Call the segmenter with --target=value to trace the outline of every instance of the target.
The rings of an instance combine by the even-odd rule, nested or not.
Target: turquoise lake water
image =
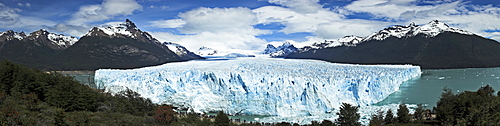
[[[465,91],[477,91],[480,87],[488,84],[493,87],[496,91],[500,90],[500,68],[470,68],[468,69],[459,69],[437,70],[423,70],[421,77],[415,78],[409,81],[404,82],[400,87],[400,90],[392,94],[384,100],[376,104],[378,105],[382,105],[386,104],[403,102],[405,103],[416,104],[418,103],[427,104],[429,110],[434,106],[435,106],[442,92],[444,87],[450,88],[452,92],[457,93]]]

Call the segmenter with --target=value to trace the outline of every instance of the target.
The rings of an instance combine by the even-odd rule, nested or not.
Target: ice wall
[[[139,93],[144,97],[149,98],[156,103],[167,103],[182,107],[192,108],[197,112],[206,112],[223,110],[230,114],[275,115],[282,117],[325,114],[339,108],[342,102],[350,103],[355,105],[366,106],[381,101],[390,94],[398,90],[401,83],[414,77],[419,76],[421,72],[419,66],[403,65],[361,65],[339,64],[313,60],[278,59],[264,58],[240,58],[233,60],[205,61],[195,61],[175,63],[170,63],[158,66],[127,70],[117,70],[105,69],[97,70],[95,76],[96,83],[110,92],[117,92],[123,90],[127,87]]]

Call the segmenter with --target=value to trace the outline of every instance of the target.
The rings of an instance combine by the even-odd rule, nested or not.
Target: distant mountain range
[[[12,31],[7,31],[0,33],[0,59],[4,59],[30,67],[45,70],[93,70],[103,68],[114,68],[118,69],[125,68],[135,68],[162,64],[170,62],[177,62],[203,58],[189,51],[181,45],[169,42],[161,42],[154,38],[148,33],[142,31],[136,27],[134,23],[127,19],[125,22],[113,24],[103,27],[94,27],[89,32],[79,39],[74,37],[54,34],[42,29],[26,35],[23,32],[19,33]]]
[[[500,67],[500,43],[494,40],[488,39],[467,31],[451,27],[437,20],[434,20],[424,25],[418,25],[412,24],[405,26],[398,25],[386,28],[370,35],[366,37],[347,36],[336,41],[327,41],[303,48],[288,55],[286,58],[305,59],[316,59],[339,63],[368,64],[409,64],[418,65],[425,69],[473,68],[494,67]]]

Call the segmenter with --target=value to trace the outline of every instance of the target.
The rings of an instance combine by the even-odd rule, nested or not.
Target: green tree
[[[500,103],[497,101],[499,97],[495,97],[493,94],[495,91],[488,85],[480,87],[476,92],[466,91],[455,95],[451,93],[450,89],[445,89],[437,103],[437,105],[434,109],[436,112],[437,118],[441,123],[443,125],[496,125],[493,120],[500,120],[498,117],[500,114],[499,108],[494,108],[499,106],[494,103]]]
[[[487,86],[483,86],[479,89],[478,89],[477,93],[479,96],[486,97],[490,97],[494,95],[493,93],[495,92],[493,88],[489,85],[485,85]]]
[[[394,119],[395,121],[394,116],[394,115],[391,109],[388,109],[386,113],[386,115],[384,119],[385,123],[386,124],[390,124],[394,123]]]
[[[399,107],[397,111],[397,116],[398,116],[397,118],[398,122],[403,124],[408,123],[409,123],[409,122],[411,118],[411,116],[409,114],[409,110],[406,105],[407,104],[401,103],[400,102]]]
[[[455,120],[454,117],[454,112],[453,112],[455,101],[456,100],[455,96],[451,91],[451,89],[447,88],[443,88],[443,92],[440,97],[440,98],[437,103],[437,105],[434,109],[436,112],[437,120],[439,120],[440,121],[442,125],[452,125],[453,121]]]
[[[360,116],[358,112],[357,114],[359,107],[357,106],[353,106],[350,104],[346,103],[342,103],[339,112],[335,113],[340,117],[334,121],[337,125],[344,126],[359,126],[362,124],[359,122]]]
[[[418,122],[422,122],[423,120],[423,118],[425,111],[422,104],[417,104],[417,108],[416,108],[414,113],[413,116],[414,114],[414,119]]]
[[[122,109],[119,110],[123,113],[128,113],[133,115],[142,116],[147,115],[153,111],[154,111],[155,106],[150,99],[148,99],[141,97],[139,93],[135,92],[132,90],[127,88],[127,89],[116,94],[115,97],[117,97],[121,99],[123,102],[124,100],[126,104],[120,103],[124,105]]]
[[[189,122],[195,122],[200,121],[200,118],[198,114],[193,111],[195,110],[191,109],[187,114],[187,117],[185,119]]]
[[[372,126],[380,126],[384,124],[385,123],[384,118],[384,114],[383,116],[384,112],[381,110],[377,110],[377,113],[371,115],[371,119],[369,125]]]
[[[228,119],[227,113],[226,115],[223,111],[219,111],[219,112],[216,117],[215,120],[216,125],[219,126],[229,126],[230,122],[229,117]]]

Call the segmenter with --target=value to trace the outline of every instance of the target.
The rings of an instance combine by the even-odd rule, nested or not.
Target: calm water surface
[[[376,105],[382,105],[386,104],[403,102],[406,103],[415,104],[420,103],[427,104],[429,110],[433,106],[435,106],[442,92],[444,87],[450,88],[452,92],[457,93],[465,91],[477,91],[480,87],[488,84],[493,87],[496,91],[500,90],[500,68],[471,68],[467,69],[460,69],[438,70],[423,70],[421,77],[412,79],[412,80],[405,82],[400,86],[400,90],[392,94],[387,98]]]

